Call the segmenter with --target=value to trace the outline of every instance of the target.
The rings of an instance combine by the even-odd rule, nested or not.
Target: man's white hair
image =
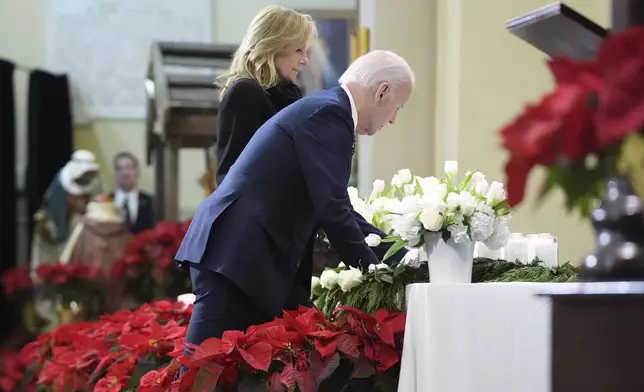
[[[415,76],[409,64],[400,56],[390,51],[380,50],[374,50],[360,57],[353,62],[338,80],[342,84],[349,84],[354,83],[368,89],[375,89],[383,83],[387,82],[393,90],[404,85],[414,86],[415,82]]]

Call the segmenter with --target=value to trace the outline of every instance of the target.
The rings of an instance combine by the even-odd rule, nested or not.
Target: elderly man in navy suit
[[[262,126],[252,138],[217,190],[199,206],[176,257],[178,264],[189,270],[196,299],[187,337],[187,343],[197,345],[209,337],[220,337],[225,330],[244,330],[251,325],[266,322],[281,314],[282,309],[295,307],[299,304],[310,305],[311,265],[302,265],[302,259],[310,264],[310,237],[321,226],[344,262],[349,265],[363,267],[380,262],[386,250],[386,245],[376,248],[368,247],[364,239],[370,232],[385,236],[353,211],[347,191],[356,134],[373,136],[388,123],[394,123],[398,113],[410,96],[415,80],[413,72],[404,59],[389,51],[374,51],[357,59],[340,78],[341,86],[301,99],[280,112]],[[396,258],[403,258],[400,251]]]

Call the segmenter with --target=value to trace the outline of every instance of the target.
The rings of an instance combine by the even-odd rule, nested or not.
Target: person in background
[[[217,129],[217,144],[216,148],[217,164],[216,178],[219,185],[257,130],[270,118],[284,108],[302,97],[302,92],[295,82],[301,69],[308,64],[307,51],[311,41],[317,37],[317,29],[311,17],[282,6],[270,6],[265,8],[252,20],[227,72],[220,76],[216,83],[221,90]]]
[[[126,225],[132,234],[136,234],[142,231],[153,228],[155,223],[154,214],[153,201],[152,196],[138,189],[140,174],[140,168],[138,159],[131,152],[120,152],[114,157],[113,162],[116,188],[110,196],[116,205],[121,209]]]

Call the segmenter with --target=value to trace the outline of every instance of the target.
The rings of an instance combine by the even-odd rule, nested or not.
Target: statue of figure
[[[73,153],[72,158],[59,172],[51,183],[44,196],[41,208],[35,215],[35,228],[32,243],[31,268],[34,279],[38,281],[35,272],[38,267],[45,264],[52,264],[59,261],[63,250],[72,232],[86,210],[87,205],[92,195],[98,190],[99,184],[98,178],[99,166],[95,159],[94,154],[86,150],[78,150]],[[45,298],[42,293],[36,290],[36,307],[39,315],[54,325],[57,319],[51,298]]]
[[[62,252],[60,260],[63,263],[72,262],[82,262],[89,265],[99,267],[107,273],[111,271],[113,265],[122,255],[127,244],[132,237],[127,228],[118,208],[108,195],[100,195],[87,205],[87,212],[76,226]]]
[[[41,208],[35,215],[36,224],[32,245],[32,252],[31,267],[34,271],[40,265],[59,261],[62,250],[68,240],[71,233],[85,211],[91,197],[98,189],[98,178],[99,166],[95,159],[94,154],[86,150],[79,150],[74,152],[71,159],[60,171],[52,181],[44,196]]]
[[[113,265],[122,255],[132,236],[119,209],[108,195],[100,195],[87,205],[87,212],[76,226],[62,252],[60,259],[61,263],[74,263],[81,262],[85,264],[101,268],[109,279]],[[102,311],[117,311],[119,306],[122,288],[119,282],[111,282],[106,293],[105,309]]]

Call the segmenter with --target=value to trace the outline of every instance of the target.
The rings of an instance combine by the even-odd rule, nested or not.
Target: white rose
[[[403,189],[405,194],[408,195],[412,195],[416,193],[416,184],[412,182],[413,183],[405,184],[404,183]]]
[[[505,200],[506,200],[506,194],[504,186],[501,182],[494,181],[490,186],[485,196],[487,200],[487,205],[494,205]]]
[[[322,288],[327,289],[331,289],[335,287],[338,283],[339,274],[334,271],[335,270],[329,269],[325,269],[322,273],[320,277],[320,282],[319,282]]]
[[[380,236],[374,233],[370,233],[365,239],[366,242],[369,247],[376,247],[380,244],[382,240]]]
[[[368,269],[369,273],[373,273],[377,270],[390,270],[390,268],[387,264],[383,263],[378,263],[380,264],[371,264]]]
[[[471,216],[474,212],[478,204],[478,199],[468,192],[464,191],[459,194],[459,206],[464,216]]]
[[[315,290],[318,285],[320,285],[320,278],[315,276],[313,276],[311,282],[311,290]]]
[[[338,275],[337,283],[340,287],[343,292],[347,292],[361,284],[363,279],[363,275],[359,269],[350,266],[350,269],[341,271]]]
[[[419,248],[412,248],[406,253],[401,262],[404,264],[408,264],[417,265],[420,261],[420,255]]]
[[[448,205],[440,198],[429,195],[424,195],[419,202],[419,208],[424,211],[425,210],[430,209],[436,212],[444,212]]]
[[[440,213],[430,209],[427,209],[420,213],[419,219],[425,229],[429,231],[438,231],[442,228],[444,221],[444,217]]]
[[[373,186],[371,194],[369,198],[369,200],[374,200],[380,196],[380,194],[384,191],[385,187],[385,183],[384,181],[380,179],[376,179],[373,184]]]
[[[445,173],[450,177],[453,177],[457,175],[458,171],[458,162],[456,161],[451,161],[447,160],[449,161],[445,161],[444,168]]]

